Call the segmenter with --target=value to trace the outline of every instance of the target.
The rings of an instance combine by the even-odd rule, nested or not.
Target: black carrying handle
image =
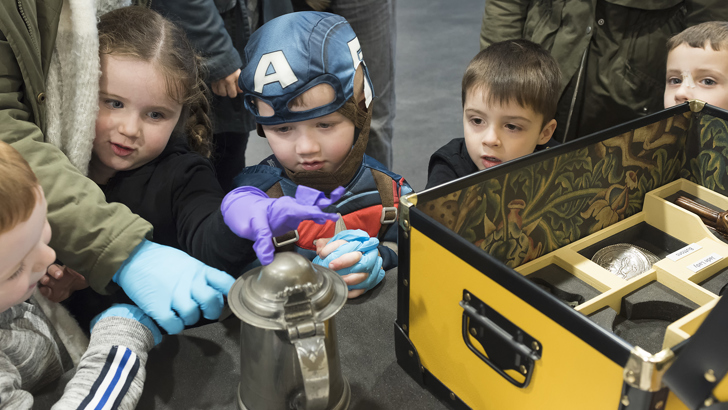
[[[541,343],[526,333],[468,291],[463,290],[463,300],[458,304],[463,308],[462,325],[462,334],[464,342],[472,352],[508,381],[519,388],[524,388],[528,386],[533,374],[535,362],[540,359],[543,349]],[[525,376],[525,380],[520,382],[506,372],[506,370],[515,370]],[[487,355],[485,355],[473,345],[470,336],[474,338],[481,344]]]
[[[663,383],[689,408],[693,410],[701,409],[720,410],[728,409],[728,402],[717,402],[712,394],[715,387],[728,372],[728,302],[724,296],[719,301],[709,314],[693,336],[689,338],[672,364],[663,377]]]

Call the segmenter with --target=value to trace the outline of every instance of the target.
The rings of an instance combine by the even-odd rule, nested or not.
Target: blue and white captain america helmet
[[[303,121],[327,115],[340,109],[354,94],[354,80],[356,71],[361,63],[364,74],[364,95],[367,108],[373,98],[372,85],[362,54],[359,42],[353,30],[343,17],[326,12],[296,12],[281,16],[268,22],[252,34],[244,50],[244,67],[239,78],[239,86],[243,91],[246,108],[253,114],[257,123],[267,125]],[[335,99],[327,104],[302,111],[291,111],[288,103],[318,84],[329,84],[335,92]],[[254,99],[259,99],[273,108],[274,114],[270,116],[261,116]]]

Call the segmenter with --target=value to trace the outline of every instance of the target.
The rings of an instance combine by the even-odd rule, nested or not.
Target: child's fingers
[[[354,272],[356,273],[352,273],[345,275],[341,276],[342,278],[348,286],[352,286],[357,285],[361,283],[369,277],[368,273],[362,272]]]
[[[339,257],[335,259],[329,264],[329,268],[333,270],[338,270],[347,268],[352,266],[356,264],[362,258],[362,252],[357,251],[346,253]]]
[[[367,279],[369,275],[363,272],[357,272],[341,276],[347,285],[347,286],[351,286],[356,285],[361,283]],[[353,290],[349,290],[347,297],[350,299],[355,298],[365,293],[367,289],[355,289]]]
[[[356,298],[357,297],[365,293],[367,291],[364,289],[354,289],[356,290],[352,290],[348,291],[348,293],[347,297],[350,299]]]
[[[52,297],[52,289],[44,286],[39,286],[39,291],[45,298],[50,300]]]
[[[57,283],[56,279],[51,276],[47,273],[48,274],[43,275],[39,281],[40,284],[44,286],[52,287]]]
[[[51,264],[48,268],[46,273],[56,279],[61,279],[63,276],[63,269],[64,268],[59,265],[55,264]]]
[[[315,240],[314,239],[314,244],[316,247],[316,252],[320,257],[320,254],[323,249],[328,243],[332,238],[319,238]]]
[[[337,241],[329,242],[323,247],[319,253],[319,258],[324,259],[329,256],[328,255],[334,251],[340,246],[349,242],[345,240],[335,240]],[[317,243],[318,245],[318,240]]]

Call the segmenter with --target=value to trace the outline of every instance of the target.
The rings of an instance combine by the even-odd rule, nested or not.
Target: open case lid
[[[547,150],[541,151],[404,198],[416,209],[509,267],[514,268],[589,235],[641,211],[646,193],[681,177],[727,196],[728,189],[728,112],[696,100],[686,103]]]

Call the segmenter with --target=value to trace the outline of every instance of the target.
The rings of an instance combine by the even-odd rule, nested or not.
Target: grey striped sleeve
[[[141,395],[146,374],[145,369],[148,351],[154,346],[152,333],[143,325],[132,319],[116,317],[108,317],[99,321],[94,328],[88,349],[82,358],[73,379],[69,382],[60,401],[53,406],[52,410],[79,409],[134,409]]]

